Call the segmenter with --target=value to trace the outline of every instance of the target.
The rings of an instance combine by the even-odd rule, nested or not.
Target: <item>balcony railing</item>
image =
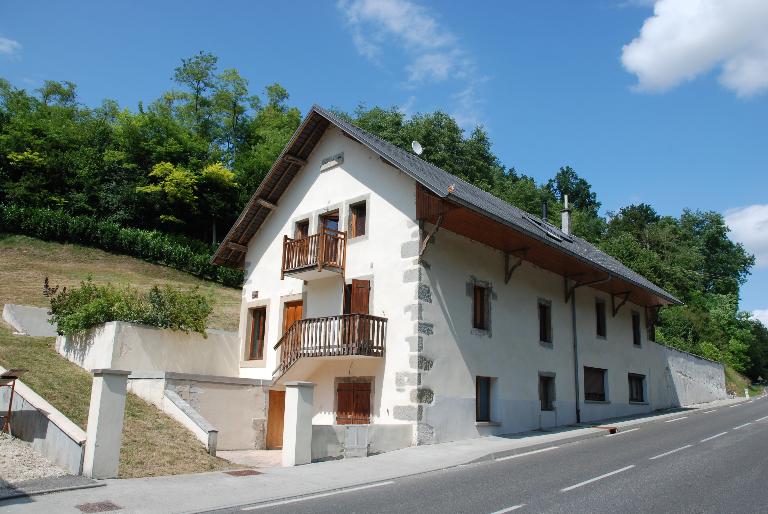
[[[305,357],[360,356],[382,357],[384,353],[387,319],[365,314],[350,314],[345,315],[297,320],[291,325],[274,348],[280,350],[279,364],[273,374],[277,378],[284,373],[300,358]]]
[[[284,275],[316,268],[319,272],[326,269],[339,272],[343,274],[346,260],[346,232],[326,228],[319,233],[298,239],[294,239],[284,236],[281,279]]]

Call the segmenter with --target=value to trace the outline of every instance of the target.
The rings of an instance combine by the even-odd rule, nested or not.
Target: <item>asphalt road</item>
[[[248,505],[222,512],[294,513],[398,513],[402,512],[437,513],[463,512],[488,514],[509,512],[564,513],[640,512],[667,513],[768,513],[768,399],[764,398],[717,409],[683,412],[671,419],[644,424],[613,435],[550,447],[518,456],[326,493],[264,504]]]

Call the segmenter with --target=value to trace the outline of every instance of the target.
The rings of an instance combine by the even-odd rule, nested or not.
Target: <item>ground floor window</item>
[[[555,389],[555,377],[552,375],[539,375],[539,393],[541,405],[541,411],[554,411]]]
[[[645,376],[643,375],[629,373],[628,375],[629,393],[629,402],[645,402],[645,393],[644,389],[645,381]]]
[[[349,424],[366,424],[370,423],[371,411],[371,397],[372,389],[370,380],[356,380],[337,383],[337,405],[336,424],[344,425]]]
[[[490,377],[478,376],[476,378],[476,422],[491,422],[491,392],[492,380]]]
[[[584,399],[590,401],[606,401],[605,374],[607,370],[603,369],[590,367],[584,367]]]

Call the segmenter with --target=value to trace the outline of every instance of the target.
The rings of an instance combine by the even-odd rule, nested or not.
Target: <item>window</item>
[[[645,402],[645,390],[644,392],[645,376],[643,375],[628,373],[629,394],[629,402],[636,402],[640,403]]]
[[[357,237],[365,235],[366,231],[366,201],[361,202],[350,205],[349,212],[348,226],[349,238]]]
[[[553,341],[552,334],[551,309],[551,302],[547,300],[539,299],[538,304],[539,334],[540,342],[550,343]]]
[[[541,411],[554,411],[555,389],[555,377],[548,375],[539,375],[539,393],[541,405]]]
[[[631,315],[632,315],[632,323],[633,343],[636,347],[641,345],[641,322],[639,313],[633,311]]]
[[[491,422],[491,384],[492,380],[490,377],[478,376],[476,378],[476,422]]]
[[[584,396],[586,401],[606,401],[605,384],[605,369],[588,367],[584,367]]]
[[[656,331],[655,322],[652,316],[647,316],[647,337],[649,341],[656,342]]]
[[[366,424],[370,423],[371,404],[371,393],[372,389],[370,380],[353,379],[350,381],[339,382],[337,385],[337,404],[336,423],[341,425],[350,424]]]
[[[596,317],[596,334],[598,337],[605,338],[606,336],[606,306],[604,300],[600,299],[596,299],[595,305]]]
[[[265,307],[250,309],[250,326],[248,360],[262,360],[264,357],[264,343],[265,333],[266,311]]]
[[[298,221],[295,224],[294,239],[302,239],[308,237],[309,233],[309,219]]]
[[[483,330],[488,330],[488,313],[487,309],[488,293],[488,288],[480,285],[473,285],[473,328]]]
[[[339,227],[339,214],[338,210],[334,210],[320,216],[320,223],[321,233],[327,230],[334,231],[338,231]]]

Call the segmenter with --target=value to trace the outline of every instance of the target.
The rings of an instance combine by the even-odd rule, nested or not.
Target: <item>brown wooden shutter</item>
[[[350,314],[369,314],[369,304],[370,282],[369,280],[362,280],[352,279],[352,288],[350,306]]]
[[[368,424],[370,421],[370,401],[371,387],[370,383],[355,383],[353,386],[353,409],[352,424]]]
[[[352,383],[339,383],[337,389],[337,410],[336,423],[342,425],[347,424],[351,424],[352,416],[354,408],[354,392]]]

